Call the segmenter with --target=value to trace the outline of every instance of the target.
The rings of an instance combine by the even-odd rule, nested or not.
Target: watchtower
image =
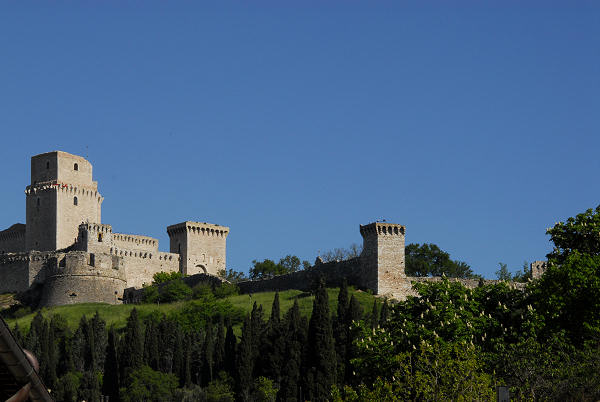
[[[371,289],[377,294],[383,294],[387,293],[394,280],[400,278],[405,278],[405,226],[397,224],[382,222],[374,222],[360,227],[360,232],[363,238],[363,250],[361,254],[361,261],[365,271],[366,286]]]
[[[54,151],[31,157],[31,184],[26,187],[26,251],[34,250],[45,251],[62,249],[73,245],[76,241],[78,234],[78,227],[83,222],[101,223],[101,206],[103,198],[98,191],[96,182],[92,180],[92,165],[82,157],[59,151]]]
[[[167,232],[170,238],[170,252],[180,254],[180,272],[186,275],[192,275],[198,273],[208,273],[216,275],[218,271],[226,268],[226,239],[229,233],[228,227],[207,223],[187,221],[181,223],[169,226]]]

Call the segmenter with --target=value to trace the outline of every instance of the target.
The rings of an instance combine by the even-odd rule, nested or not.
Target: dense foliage
[[[249,272],[251,279],[268,279],[278,275],[288,274],[310,266],[308,261],[302,261],[296,256],[288,255],[280,259],[278,263],[276,263],[272,260],[268,259],[261,261],[253,260],[253,266]]]
[[[109,329],[97,314],[90,319],[82,318],[77,329],[71,332],[60,315],[46,319],[40,314],[35,316],[25,337],[18,326],[13,330],[18,340],[40,358],[41,374],[57,400],[72,401],[79,400],[98,401],[101,395],[110,395],[110,400],[187,401],[384,401],[493,400],[496,386],[509,386],[514,400],[573,400],[594,401],[600,399],[600,245],[596,238],[600,227],[600,208],[556,224],[548,231],[557,248],[549,255],[549,269],[540,279],[531,282],[523,289],[505,281],[469,289],[449,278],[414,285],[419,295],[393,305],[376,301],[367,314],[344,284],[339,290],[336,311],[331,311],[327,293],[321,284],[316,291],[310,320],[301,315],[297,298],[291,309],[282,315],[279,294],[275,295],[270,314],[266,315],[262,306],[254,303],[251,313],[245,315],[215,295],[210,287],[197,287],[192,294],[196,299],[183,310],[169,316],[149,315],[142,319],[133,309],[124,330]],[[242,322],[241,336],[236,336],[233,325]]]
[[[417,243],[413,244],[408,244],[405,249],[406,266],[405,271],[408,276],[439,276],[444,275],[449,277],[466,278],[473,278],[475,276],[469,265],[464,262],[452,260],[447,252],[440,249],[437,245],[425,243],[421,245]]]

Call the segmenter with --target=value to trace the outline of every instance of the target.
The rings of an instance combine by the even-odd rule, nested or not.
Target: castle
[[[88,302],[119,303],[126,287],[140,288],[144,283],[151,283],[153,275],[158,272],[180,272],[186,275],[201,273],[215,274],[226,266],[226,239],[229,233],[229,227],[206,223],[187,221],[169,226],[167,230],[170,240],[170,252],[158,252],[158,240],[147,236],[117,233],[113,232],[111,225],[101,223],[101,209],[103,198],[98,190],[98,183],[93,180],[91,163],[82,157],[59,151],[54,151],[31,157],[31,184],[26,187],[26,224],[17,223],[0,233],[0,293],[26,291],[33,288],[41,288],[41,302],[43,306]]]
[[[82,157],[59,151],[35,155],[31,160],[31,184],[26,187],[26,224],[16,224],[0,233],[0,293],[31,291],[39,301],[39,305],[46,306],[87,302],[119,303],[124,300],[130,302],[139,301],[142,295],[140,289],[144,283],[150,284],[156,272],[180,272],[187,276],[186,281],[194,284],[203,273],[215,275],[226,267],[226,239],[229,233],[228,227],[213,224],[187,221],[166,227],[170,242],[170,252],[159,252],[157,239],[148,236],[114,233],[110,225],[101,223],[101,207],[103,199],[92,176],[92,165]],[[304,270],[264,280],[237,283],[243,293],[289,289],[310,290],[316,281],[324,279],[329,286],[338,286],[345,279],[350,285],[401,300],[415,293],[412,287],[413,282],[438,281],[439,277],[406,277],[405,272],[405,226],[382,221],[360,226],[360,233],[363,238],[363,248],[360,256],[348,260],[323,263],[318,256],[313,266]],[[536,261],[531,266],[533,278],[539,277],[547,267],[545,261]],[[469,288],[477,287],[480,281],[471,279],[456,279]]]

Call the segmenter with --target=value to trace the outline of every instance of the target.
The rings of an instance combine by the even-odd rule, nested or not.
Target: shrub
[[[174,280],[183,278],[183,275],[179,272],[166,272],[160,271],[162,272],[158,272],[153,275],[153,284],[158,284],[171,281]]]
[[[239,289],[236,284],[226,283],[222,283],[221,285],[217,286],[213,289],[213,292],[216,298],[224,298],[235,295],[239,294]]]
[[[192,290],[189,286],[184,283],[182,279],[178,279],[172,281],[168,283],[161,289],[160,296],[160,301],[165,302],[171,302],[183,300],[187,300],[191,299],[192,295]]]

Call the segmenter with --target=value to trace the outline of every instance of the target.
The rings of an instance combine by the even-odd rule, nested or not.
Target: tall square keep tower
[[[70,246],[75,243],[78,235],[78,225],[83,222],[101,223],[101,206],[103,198],[98,191],[97,182],[92,180],[92,165],[86,160],[79,156],[60,151],[54,151],[31,157],[31,184],[26,187],[26,250],[50,251],[62,249]]]

